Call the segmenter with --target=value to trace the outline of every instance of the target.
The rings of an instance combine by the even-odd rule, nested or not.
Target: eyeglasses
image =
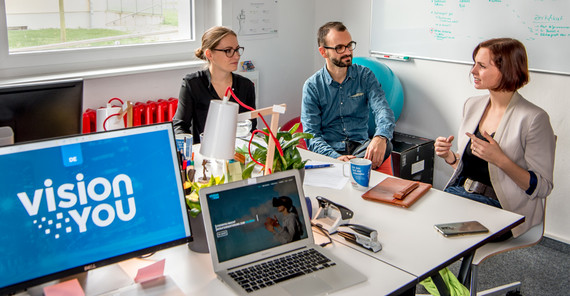
[[[323,46],[324,48],[329,49],[333,49],[339,54],[345,53],[346,49],[353,51],[354,50],[356,46],[356,42],[352,41],[345,45],[336,45],[335,47]]]
[[[229,58],[233,57],[236,52],[237,52],[240,57],[243,53],[244,49],[244,47],[237,47],[234,49],[235,48],[219,49],[213,49],[211,50],[225,52],[226,56]]]

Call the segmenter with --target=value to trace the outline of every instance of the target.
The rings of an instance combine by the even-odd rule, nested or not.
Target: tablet
[[[434,225],[434,228],[439,232],[445,236],[451,236],[471,234],[481,233],[485,233],[489,231],[487,228],[477,221],[464,221],[466,222],[461,222],[438,224]]]

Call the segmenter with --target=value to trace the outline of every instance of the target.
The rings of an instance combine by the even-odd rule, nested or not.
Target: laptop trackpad
[[[291,283],[283,284],[282,287],[288,292],[292,295],[315,295],[324,294],[332,290],[332,287],[328,285],[325,281],[316,276],[308,276],[310,277],[305,277],[299,280],[291,281]]]

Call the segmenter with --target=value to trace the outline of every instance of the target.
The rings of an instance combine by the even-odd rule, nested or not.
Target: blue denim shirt
[[[317,153],[336,158],[342,156],[336,151],[344,151],[347,140],[363,143],[369,139],[368,132],[369,110],[371,109],[375,117],[376,128],[374,136],[379,135],[391,140],[395,124],[395,118],[393,112],[390,108],[380,84],[372,71],[364,66],[354,64],[348,68],[345,80],[341,83],[334,81],[325,66],[306,81],[303,88],[301,119],[304,131],[313,134],[314,138],[307,141],[309,150]]]

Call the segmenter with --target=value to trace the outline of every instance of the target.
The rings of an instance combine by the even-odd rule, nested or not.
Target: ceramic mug
[[[352,158],[349,162],[344,164],[343,173],[345,177],[349,177],[352,185],[354,189],[361,190],[367,190],[369,186],[370,176],[372,164],[371,160],[366,159],[362,158]],[[347,176],[347,166],[351,167]]]

